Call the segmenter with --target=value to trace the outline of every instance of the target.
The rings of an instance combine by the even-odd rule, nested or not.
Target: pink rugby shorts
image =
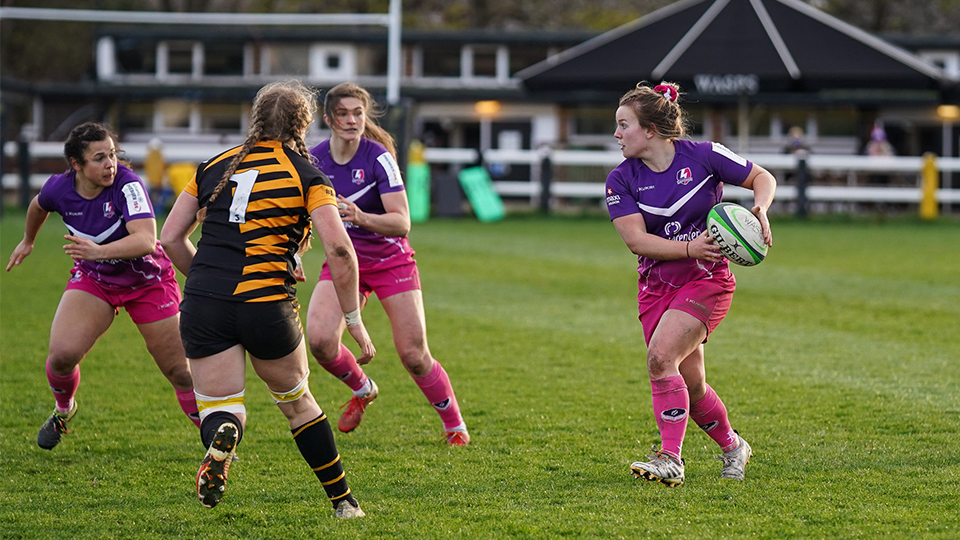
[[[360,270],[359,279],[359,292],[368,298],[372,291],[380,299],[411,290],[419,290],[421,286],[418,269],[415,261],[410,261],[401,265],[381,270],[371,271]],[[331,281],[332,277],[328,265],[324,262],[318,281]]]
[[[96,296],[114,308],[115,313],[119,314],[119,308],[123,306],[135,324],[144,324],[159,321],[178,314],[182,297],[179,285],[175,278],[175,273],[171,267],[164,275],[160,282],[134,290],[105,288],[78,270],[72,270],[74,275],[67,283],[66,290],[81,290]]]
[[[702,322],[707,327],[707,337],[719,325],[729,310],[736,284],[735,277],[731,273],[721,278],[703,279],[693,281],[672,292],[662,296],[646,295],[642,293],[638,294],[639,316],[643,329],[645,342],[648,346],[652,335],[664,313],[670,309],[677,309],[690,314]]]

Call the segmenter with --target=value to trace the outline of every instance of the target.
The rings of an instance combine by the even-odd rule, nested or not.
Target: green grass
[[[627,467],[657,442],[636,307],[635,261],[606,219],[589,217],[543,218],[519,216],[492,225],[466,220],[438,220],[416,225],[411,236],[421,266],[431,349],[449,372],[474,441],[469,448],[449,448],[440,443],[440,421],[399,364],[381,308],[373,301],[364,318],[380,352],[368,369],[382,390],[358,431],[336,437],[352,487],[369,517],[345,522],[336,521],[318,483],[299,456],[283,418],[250,369],[246,397],[250,418],[223,504],[212,510],[201,509],[194,495],[194,475],[203,452],[195,428],[182,417],[170,386],[155,368],[129,318],[123,313],[85,360],[73,432],[51,453],[35,446],[36,431],[53,407],[43,368],[50,325],[70,264],[60,250],[62,227],[54,217],[43,230],[35,253],[0,282],[0,538],[443,538],[944,538],[960,536],[960,444],[960,226],[954,221],[824,219],[774,222],[775,245],[761,267],[736,270],[739,284],[732,311],[707,344],[708,379],[726,403],[734,426],[750,441],[756,453],[743,483],[720,480],[716,446],[692,425],[686,440],[687,484],[675,490],[633,479]],[[314,365],[311,388],[323,408],[335,418],[348,389]],[[2,219],[2,257],[5,262],[23,231],[23,215],[13,211]],[[317,249],[306,257],[307,271],[316,276],[321,252]],[[304,305],[311,290],[300,288]]]

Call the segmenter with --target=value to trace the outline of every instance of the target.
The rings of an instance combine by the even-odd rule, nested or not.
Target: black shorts
[[[299,313],[299,304],[296,298],[281,301],[248,303],[230,301],[187,294],[180,306],[180,330],[182,342],[187,358],[201,358],[214,355],[239,344],[254,357],[265,360],[281,358],[293,352],[299,345],[303,337]]]

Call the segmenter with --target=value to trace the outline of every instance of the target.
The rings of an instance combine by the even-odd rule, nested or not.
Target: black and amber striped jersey
[[[290,148],[277,141],[260,141],[247,155],[215,201],[207,207],[206,217],[201,226],[201,235],[185,286],[185,293],[244,302],[262,302],[284,300],[295,296],[294,257],[300,243],[310,231],[310,211],[324,204],[336,204],[336,196],[330,180],[306,159]],[[193,179],[185,187],[186,192],[197,197],[201,208],[205,205],[240,147],[235,147],[200,164]]]

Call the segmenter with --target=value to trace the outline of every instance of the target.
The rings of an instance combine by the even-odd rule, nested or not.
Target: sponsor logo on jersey
[[[647,190],[654,189],[655,186],[653,185],[649,185],[647,186],[642,186],[638,188],[638,192],[642,192]]]
[[[378,163],[382,166],[387,176],[389,187],[394,188],[403,185],[403,183],[399,167],[396,161],[389,152],[386,152],[377,157]]]
[[[439,402],[433,403],[432,404],[436,409],[441,410],[445,410],[449,407],[451,403],[451,398],[447,398]]]
[[[742,167],[746,167],[747,163],[746,159],[738,155],[720,143],[712,142],[712,151],[727,158],[728,159],[736,163]]]
[[[665,410],[661,413],[661,418],[664,422],[671,423],[678,423],[682,421],[686,418],[687,414],[687,410],[683,408],[673,408]]]
[[[692,173],[689,167],[686,167],[678,171],[677,176],[677,185],[687,185],[693,180]]]
[[[678,221],[672,221],[665,224],[664,228],[665,238],[676,241],[683,241],[681,242],[691,241],[700,235],[699,229],[695,228],[688,232],[683,234],[679,234],[682,229],[682,224]]]
[[[131,182],[124,185],[121,189],[126,201],[128,215],[135,215],[150,212],[150,207],[148,203],[147,197],[142,185],[137,182]]]
[[[112,202],[108,201],[103,204],[103,216],[106,218],[113,218],[115,215],[115,211]]]
[[[358,185],[363,185],[364,181],[365,174],[363,169],[352,169],[352,182]]]
[[[609,206],[616,205],[620,203],[620,199],[619,195],[614,194],[612,188],[607,188],[607,192],[606,203]]]

